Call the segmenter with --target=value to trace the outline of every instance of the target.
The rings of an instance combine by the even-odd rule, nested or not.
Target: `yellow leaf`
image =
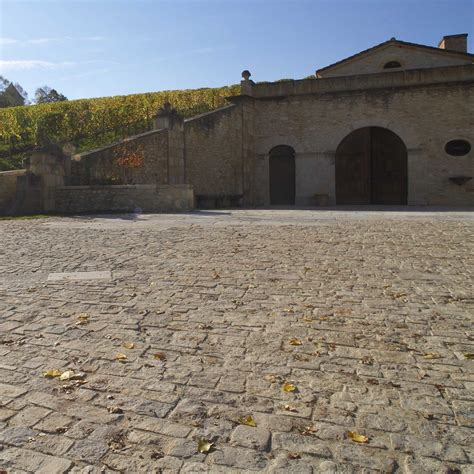
[[[247,425],[247,426],[256,427],[257,425],[255,421],[251,415],[244,417],[240,417],[238,420],[240,424]]]
[[[202,438],[198,440],[198,452],[207,454],[211,449],[213,447],[214,443],[210,442],[207,440],[203,438]]]
[[[78,315],[78,320],[76,324],[77,325],[85,325],[89,323],[90,321],[90,317],[87,313],[83,313]]]
[[[366,443],[370,440],[369,439],[367,436],[360,434],[356,432],[349,431],[348,430],[347,435],[352,441],[359,443]]]
[[[474,359],[474,353],[464,353],[464,357],[467,359],[471,359],[470,360]]]
[[[123,361],[127,360],[127,356],[126,355],[122,353],[118,353],[115,357],[115,359],[119,361]]]
[[[134,343],[130,342],[125,342],[124,344],[123,342],[123,347],[127,349],[134,349],[135,346]]]
[[[300,339],[296,338],[292,338],[289,340],[289,344],[292,345],[298,346],[303,344],[303,343]]]
[[[43,373],[43,377],[49,378],[60,377],[62,373],[59,369],[50,369],[44,372]]]
[[[85,374],[80,372],[77,373],[72,370],[68,370],[64,372],[63,372],[61,376],[59,377],[61,381],[74,380],[79,380],[84,378]]]
[[[167,359],[165,354],[161,352],[158,352],[154,354],[154,358],[158,360],[164,361],[168,360]]]
[[[283,384],[283,390],[286,392],[293,392],[297,389],[295,385],[290,383],[287,383]]]
[[[430,360],[433,359],[437,359],[442,357],[440,355],[436,353],[431,353],[431,352],[429,353],[425,353],[423,357]]]

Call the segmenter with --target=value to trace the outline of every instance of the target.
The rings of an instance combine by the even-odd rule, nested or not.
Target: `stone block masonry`
[[[55,212],[69,214],[103,212],[132,212],[139,208],[144,212],[185,212],[194,208],[194,197],[192,187],[188,185],[119,185],[117,186],[67,186],[56,188],[55,195]]]
[[[0,209],[7,209],[13,201],[15,197],[17,186],[17,178],[25,174],[27,170],[14,170],[0,173]]]

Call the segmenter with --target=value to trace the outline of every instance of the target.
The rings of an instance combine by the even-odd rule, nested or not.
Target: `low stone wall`
[[[184,212],[194,209],[194,195],[192,186],[188,185],[118,185],[114,186],[67,186],[55,188],[55,212],[69,214],[103,212],[132,212],[138,208],[145,212]]]
[[[26,174],[26,170],[15,170],[13,171],[0,172],[0,214],[8,212],[10,204],[12,204],[15,198],[17,187],[17,177]]]
[[[123,183],[138,184],[166,184],[168,180],[169,130],[153,130],[123,140],[119,142],[73,156],[71,166],[71,175],[68,182],[72,185],[119,185]],[[117,165],[117,158],[134,152],[143,153],[143,164],[135,169]]]

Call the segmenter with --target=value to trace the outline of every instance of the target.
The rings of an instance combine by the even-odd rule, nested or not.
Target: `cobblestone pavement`
[[[201,212],[178,216],[167,215],[55,218],[26,221],[0,221],[0,456],[0,466],[9,473],[192,472],[269,472],[324,473],[379,472],[444,473],[473,472],[474,361],[472,272],[473,248],[472,216],[468,213],[288,211]],[[50,273],[96,272],[103,278],[85,279],[95,274],[77,274],[78,279],[47,278]],[[207,454],[198,452],[199,439],[215,443]],[[42,375],[55,368],[69,381]],[[358,443],[347,432],[367,436]]]

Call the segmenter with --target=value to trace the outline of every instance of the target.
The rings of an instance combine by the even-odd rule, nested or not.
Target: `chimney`
[[[467,33],[463,34],[449,35],[443,37],[439,43],[438,48],[447,50],[460,52],[467,53],[467,38],[468,34]]]

